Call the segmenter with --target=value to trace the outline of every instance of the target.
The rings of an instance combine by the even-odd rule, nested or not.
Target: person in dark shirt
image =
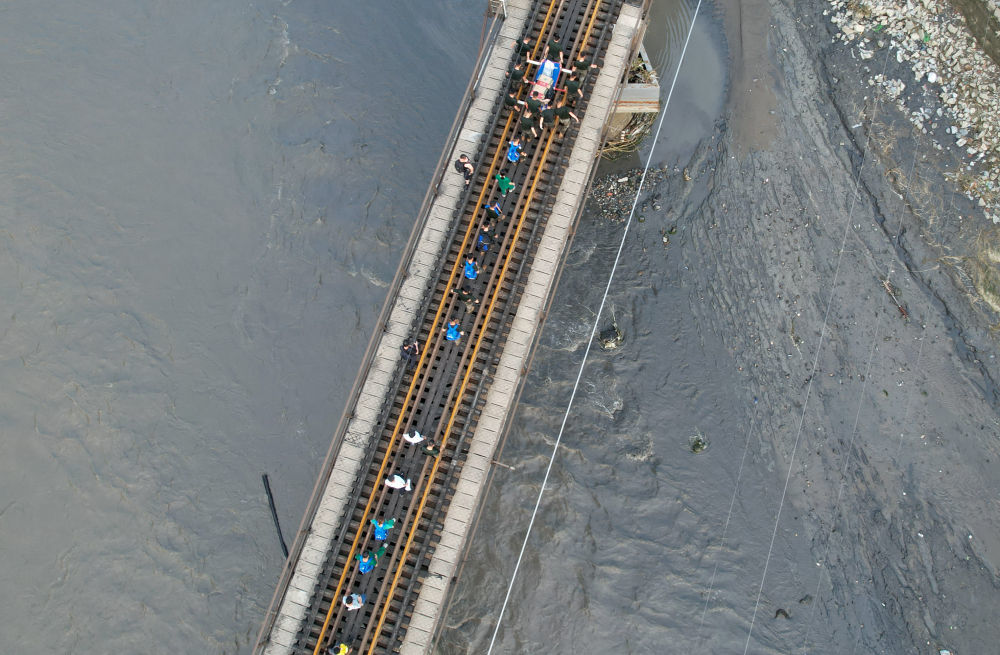
[[[412,338],[400,347],[401,354],[405,360],[407,369],[414,364],[419,353],[419,347],[417,341]]]
[[[518,88],[518,87],[524,79],[525,71],[521,62],[518,62],[513,68],[506,73],[506,76],[511,80],[512,88]]]
[[[469,185],[474,173],[474,167],[466,154],[462,154],[454,163],[456,170],[463,174],[465,187]]]
[[[480,302],[479,298],[476,298],[472,291],[465,284],[461,288],[452,290],[452,293],[455,293],[460,301],[464,303],[466,308],[467,313],[472,313]]]
[[[563,61],[563,46],[560,42],[558,36],[554,36],[548,44],[547,55],[548,60],[558,58],[560,65]]]
[[[565,83],[566,99],[573,104],[579,99],[583,97],[583,82],[574,71]]]
[[[435,442],[431,441],[421,448],[421,452],[425,455],[431,457],[436,457],[441,454],[440,448]]]
[[[493,240],[492,233],[490,229],[491,225],[487,224],[482,227],[477,238],[477,247],[483,252],[487,252]]]
[[[510,91],[504,98],[504,106],[510,108],[514,111],[521,111],[520,102],[513,91]]]
[[[556,118],[555,109],[550,107],[546,109],[541,112],[541,119],[542,127],[550,127],[555,125],[557,120]]]
[[[525,132],[525,137],[527,138],[526,132],[530,130],[532,136],[537,137],[538,134],[535,128],[536,123],[538,123],[538,118],[533,113],[526,109],[523,113],[520,122],[522,130]]]
[[[561,128],[561,133],[564,134],[568,126],[570,118],[574,119],[578,124],[580,120],[571,110],[566,104],[564,99],[554,110],[555,117],[560,120]]]
[[[599,68],[593,61],[593,57],[585,57],[582,52],[574,62],[573,67],[575,72],[582,76],[587,74],[591,70],[595,70]]]
[[[499,201],[495,201],[491,204],[486,202],[483,207],[492,213],[495,217],[499,219],[503,217],[503,213]]]
[[[530,97],[523,101],[520,101],[530,112],[535,113],[539,111],[542,107],[542,98],[539,93],[533,91],[530,96]]]
[[[519,60],[527,56],[532,48],[530,37],[526,37],[521,41],[514,41],[514,49],[518,56]]]

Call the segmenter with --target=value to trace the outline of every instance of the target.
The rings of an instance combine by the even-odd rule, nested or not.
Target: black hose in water
[[[273,520],[277,533],[281,549],[286,559],[288,558],[289,552],[286,544],[284,540],[277,513],[275,504],[269,482],[269,477],[267,473],[262,473],[262,479]]]

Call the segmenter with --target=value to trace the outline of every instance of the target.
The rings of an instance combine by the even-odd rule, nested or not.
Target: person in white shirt
[[[342,600],[343,605],[350,611],[353,611],[361,608],[366,600],[366,595],[353,593],[344,596]]]
[[[384,483],[386,486],[392,489],[403,489],[406,491],[412,491],[411,479],[407,478],[404,479],[400,474],[393,474],[386,479]]]

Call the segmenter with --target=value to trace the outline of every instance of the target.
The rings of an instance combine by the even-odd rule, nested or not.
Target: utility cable
[[[702,0],[698,0],[659,121],[630,213],[625,225],[620,243],[583,357],[572,390],[549,460],[516,562],[508,586],[486,654],[491,655],[512,591],[539,508],[554,461],[579,385],[598,327],[601,315],[605,306],[624,247],[626,240],[652,159],[668,107],[673,94]]]
[[[823,350],[830,314],[836,294],[836,287],[841,267],[852,216],[858,200],[861,176],[867,159],[871,138],[871,131],[869,130],[862,153],[862,158],[857,173],[854,192],[845,223],[832,282],[829,286],[830,294],[825,311],[819,339],[810,374],[805,397],[792,448],[785,480],[780,499],[773,530],[752,615],[744,650],[744,655],[748,653],[754,625],[780,521],[781,514],[795,461],[797,450],[801,437],[805,417],[820,356]],[[873,123],[877,114],[878,104],[877,102],[869,123]],[[888,61],[889,48],[887,48],[883,69],[883,75]]]
[[[740,462],[729,509],[724,525],[719,545],[720,551],[724,546],[728,528],[733,512],[738,493],[744,465],[757,414],[757,403],[755,398],[754,410],[747,433],[742,457]],[[719,567],[719,559],[717,558],[710,581],[703,610],[700,621],[697,636],[698,636],[696,650],[700,650],[702,639],[702,630],[709,606],[714,584]]]
[[[860,416],[864,400],[880,329],[882,314],[878,313],[870,346],[870,351],[857,403],[857,408],[849,442],[844,454],[844,460],[841,469],[841,480],[836,498],[833,505],[831,519],[831,526],[836,522],[841,500],[847,485],[847,470],[852,458],[854,444],[857,436]],[[817,578],[817,584],[813,596],[818,599],[820,590],[824,577],[823,573],[829,570],[827,565],[833,537],[832,528],[827,539],[824,555],[820,561],[824,566]],[[817,601],[812,607],[803,642],[808,643],[819,604]],[[898,240],[901,233],[903,211],[899,210],[898,215],[897,228],[890,238]],[[905,191],[909,190],[913,172],[915,168],[916,148],[908,175]],[[883,281],[888,285],[892,270],[891,262],[887,267]],[[902,421],[904,425],[908,414],[911,395],[904,410]],[[916,359],[918,369],[924,340],[921,338],[920,350]],[[900,432],[900,444],[904,433]]]

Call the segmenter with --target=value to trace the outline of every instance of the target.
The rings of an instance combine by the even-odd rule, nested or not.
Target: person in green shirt
[[[388,531],[392,529],[395,525],[396,520],[394,517],[382,522],[379,522],[374,519],[370,519],[375,528],[374,533],[374,539],[377,541],[385,541],[388,535]]]
[[[505,197],[509,191],[513,190],[516,186],[510,179],[503,175],[498,173],[496,176],[496,180],[498,181],[500,193],[502,197]]]
[[[426,445],[421,448],[422,453],[430,457],[437,457],[441,452],[439,447],[432,441]]]

